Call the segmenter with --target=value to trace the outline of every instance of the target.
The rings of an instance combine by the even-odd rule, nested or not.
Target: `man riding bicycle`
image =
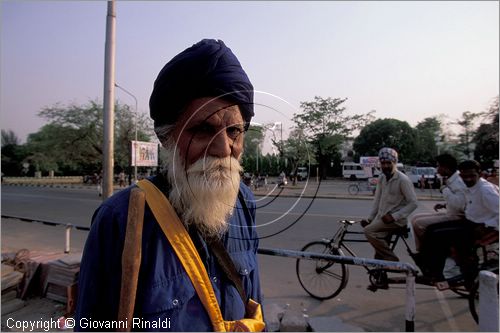
[[[417,207],[417,200],[412,181],[403,173],[397,170],[398,153],[394,149],[385,147],[379,151],[379,159],[382,171],[377,185],[373,207],[368,219],[361,221],[364,231],[365,236],[375,250],[375,259],[394,261],[399,261],[399,259],[389,246],[388,239],[393,233],[407,226],[407,218]],[[388,288],[386,272],[382,272],[379,280],[382,288]]]

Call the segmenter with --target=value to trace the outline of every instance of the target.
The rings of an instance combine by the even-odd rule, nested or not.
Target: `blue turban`
[[[150,107],[150,115],[154,122],[155,127],[166,124],[174,124],[184,110],[188,103],[197,98],[206,97],[220,97],[239,106],[244,120],[249,123],[254,114],[253,105],[253,87],[248,77],[234,54],[221,40],[205,39],[188,48],[176,56],[163,67],[155,81],[149,103]]]
[[[380,150],[378,155],[380,161],[390,161],[396,163],[397,163],[398,159],[398,155],[397,151],[391,148],[385,147],[381,149]]]

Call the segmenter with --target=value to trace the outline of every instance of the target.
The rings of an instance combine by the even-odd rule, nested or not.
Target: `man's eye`
[[[214,133],[214,131],[213,127],[207,124],[199,124],[199,125],[192,127],[190,131],[194,133],[192,134],[210,134]]]
[[[226,131],[228,136],[232,139],[234,140],[245,131],[244,130],[242,127],[234,126],[230,126],[232,127],[228,127]]]

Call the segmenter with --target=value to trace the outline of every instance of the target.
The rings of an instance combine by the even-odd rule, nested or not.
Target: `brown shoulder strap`
[[[134,310],[139,271],[141,262],[142,240],[142,235],[144,215],[145,199],[145,193],[139,188],[133,188],[130,195],[125,240],[122,255],[122,272],[120,298],[118,313],[118,321],[127,321],[128,325],[124,328],[118,328],[117,331],[130,331]]]

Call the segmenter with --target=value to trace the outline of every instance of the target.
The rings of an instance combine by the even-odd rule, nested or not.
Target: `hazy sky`
[[[257,108],[256,122],[284,121],[286,134],[293,113],[298,112],[300,102],[312,100],[314,96],[348,98],[345,105],[350,113],[365,113],[375,109],[377,118],[395,118],[407,121],[413,126],[426,117],[444,113],[451,119],[459,118],[463,111],[480,112],[486,109],[499,90],[499,2],[466,2],[239,2],[174,2],[116,1],[116,82],[137,96],[139,112],[148,113],[148,102],[153,82],[162,66],[175,55],[203,38],[221,38],[236,54],[257,90],[256,101],[267,106]],[[36,115],[41,108],[56,104],[82,103],[103,98],[104,50],[107,5],[105,1],[80,2],[76,1],[1,1],[1,48],[0,105],[2,129],[11,129],[24,141],[29,133],[36,132],[45,122]],[[133,98],[116,89],[116,97],[123,103],[134,105]]]

